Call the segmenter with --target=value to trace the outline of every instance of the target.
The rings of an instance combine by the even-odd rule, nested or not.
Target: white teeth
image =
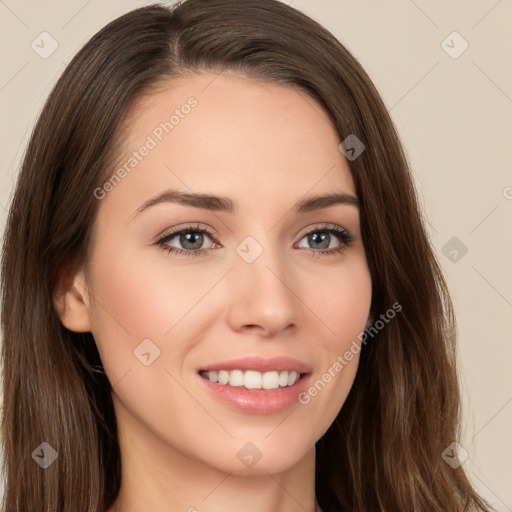
[[[288,378],[288,384],[289,386],[295,383],[298,377],[298,373],[294,371],[293,371],[289,373]]]
[[[284,387],[288,385],[288,372],[286,371],[284,371],[279,374],[279,386]]]
[[[244,385],[248,389],[261,389],[262,385],[262,373],[255,371],[246,371],[244,375],[243,383],[239,385]],[[235,369],[232,373],[237,371]]]
[[[223,385],[228,383],[229,379],[229,372],[227,371],[219,371],[218,374],[218,383]]]
[[[270,371],[272,372],[267,372],[263,374],[262,381],[262,388],[265,389],[277,389],[279,386],[279,373],[276,371]]]
[[[270,390],[293,385],[299,380],[300,374],[295,371],[271,371],[263,373],[257,371],[247,370],[248,371],[236,370],[229,371],[223,370],[217,371],[201,372],[201,374],[212,382],[237,387],[243,386],[248,389],[261,389]]]
[[[229,384],[230,386],[234,386],[236,387],[244,385],[244,375],[242,371],[238,370],[234,370],[229,373]]]

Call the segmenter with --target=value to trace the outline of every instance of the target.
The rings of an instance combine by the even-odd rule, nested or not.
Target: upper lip
[[[232,370],[238,369],[241,370],[252,370],[261,372],[278,371],[283,371],[290,370],[299,373],[308,373],[312,372],[312,367],[305,363],[294,358],[283,356],[271,357],[273,358],[249,357],[236,359],[215,363],[203,367],[198,371],[209,371]]]

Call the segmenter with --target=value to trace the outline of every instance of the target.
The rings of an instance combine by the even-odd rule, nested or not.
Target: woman
[[[300,12],[275,0],[188,0],[172,8],[156,5],[137,9],[111,22],[89,41],[67,67],[47,101],[30,140],[9,213],[3,256],[2,309],[4,380],[3,441],[7,480],[3,510],[93,511],[172,510],[440,511],[491,510],[472,488],[456,455],[460,400],[455,361],[455,321],[446,285],[429,243],[402,147],[382,100],[360,64],[329,32]]]

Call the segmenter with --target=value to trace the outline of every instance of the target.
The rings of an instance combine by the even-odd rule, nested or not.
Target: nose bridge
[[[241,328],[245,325],[258,325],[270,333],[284,328],[297,321],[297,299],[293,290],[293,280],[291,274],[291,267],[287,266],[282,248],[276,244],[272,245],[270,235],[258,237],[262,242],[251,236],[246,237],[235,249],[236,253],[234,263],[234,268],[230,278],[231,313],[230,318],[234,323],[233,327]]]

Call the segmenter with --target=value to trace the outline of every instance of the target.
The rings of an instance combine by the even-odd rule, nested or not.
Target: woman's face
[[[237,474],[283,471],[306,456],[335,419],[351,388],[359,360],[359,338],[368,320],[371,298],[371,281],[361,237],[358,205],[350,201],[323,203],[319,201],[299,210],[298,205],[314,197],[337,194],[356,197],[348,163],[338,148],[341,141],[324,110],[309,97],[284,86],[261,84],[241,77],[205,74],[170,83],[168,88],[142,99],[126,124],[128,131],[122,141],[122,155],[110,181],[97,192],[99,207],[85,307],[106,373],[111,383],[120,436],[139,448],[139,454],[156,464],[184,458]],[[234,385],[210,382],[200,372],[210,367],[235,372],[210,374],[213,380],[229,378]],[[306,374],[293,386],[258,390],[259,383],[269,387],[294,381],[293,371]],[[220,199],[192,199],[195,194],[228,198],[232,211]],[[228,363],[244,358],[260,358],[260,367],[252,361]],[[179,193],[192,196],[180,202],[170,200]]]

